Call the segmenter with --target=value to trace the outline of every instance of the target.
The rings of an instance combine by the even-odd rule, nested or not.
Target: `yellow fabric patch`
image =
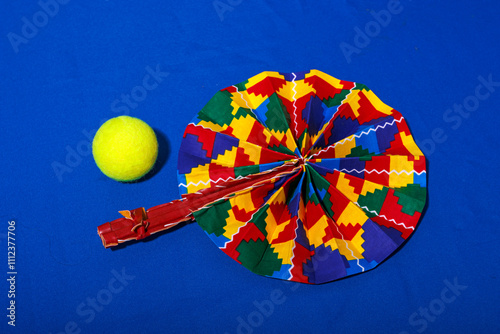
[[[224,231],[226,231],[222,234],[227,238],[231,240],[234,235],[238,232],[240,228],[247,224],[247,222],[243,222],[236,219],[232,210],[228,210],[229,216],[230,217],[226,218],[226,224],[224,227]]]
[[[276,244],[272,244],[271,247],[272,248],[274,253],[276,253],[278,258],[282,260],[283,264],[287,264],[292,265],[291,260],[293,253],[292,251],[295,245],[295,240],[289,240],[289,241]]]
[[[351,201],[353,202],[357,202],[359,195],[354,192],[354,187],[350,186],[349,182],[350,180],[346,178],[345,177],[345,173],[340,173],[336,187],[339,191]]]
[[[354,203],[350,202],[345,209],[341,214],[336,222],[339,226],[344,225],[346,226],[350,224],[354,225],[358,224],[362,226],[368,218],[362,209],[361,209]]]
[[[365,180],[363,184],[362,190],[360,195],[365,196],[368,192],[370,193],[374,193],[376,189],[381,190],[385,187],[384,186],[373,182],[367,181]]]
[[[343,87],[340,83],[341,80],[338,79],[320,71],[316,70],[312,70],[307,74],[305,75],[306,79],[311,77],[316,76],[322,79],[327,82],[334,87],[340,89],[344,88]]]
[[[401,139],[404,145],[412,155],[417,156],[423,156],[423,154],[419,148],[416,144],[411,134],[407,136],[404,132],[400,132]]]
[[[249,212],[253,211],[257,209],[253,204],[250,191],[248,189],[237,193],[237,194],[229,199],[232,208],[244,209],[245,211]],[[224,226],[224,231],[223,235],[229,239],[232,239],[233,235],[236,234],[241,227],[247,224],[247,221],[241,221],[237,220],[232,209],[228,211],[229,216],[226,220],[226,226]]]
[[[392,113],[393,108],[387,105],[380,100],[373,92],[374,91],[367,91],[363,90],[363,92],[368,99],[375,108],[382,113],[389,115],[393,114]]]
[[[289,128],[288,130],[287,128],[286,132],[275,131],[271,129],[269,129],[272,136],[279,140],[281,143],[282,139],[286,136],[286,144],[285,142],[286,147],[292,151],[294,151],[297,147],[297,145]]]
[[[389,187],[402,187],[413,183],[413,173],[408,174],[405,172],[409,172],[413,171],[413,162],[408,160],[407,156],[390,156],[390,169],[391,173],[389,175]]]
[[[210,164],[206,164],[192,169],[191,173],[185,174],[187,186],[187,192],[192,193],[202,189],[209,188],[210,186],[210,180],[208,170]]]
[[[221,132],[227,129],[228,127],[228,125],[221,126],[217,124],[214,123],[201,120],[196,124],[205,128],[213,130],[215,132]]]
[[[212,163],[216,163],[221,165],[230,167],[234,166],[234,162],[236,159],[237,147],[233,147],[230,151],[226,151],[222,154],[217,155],[216,159],[212,159]]]
[[[240,143],[239,147],[243,149],[244,153],[248,155],[248,159],[255,164],[260,164],[260,160],[262,147],[254,144],[242,141],[240,141]]]
[[[310,137],[307,131],[303,137],[302,142],[301,144],[300,142],[300,150],[305,153],[304,150],[305,148],[309,148],[312,143],[311,141],[310,143]]]
[[[234,196],[230,198],[230,202],[231,204],[240,208],[244,208],[247,212],[252,211],[257,209],[254,205],[251,194],[251,191],[247,189],[238,193]]]
[[[337,158],[341,158],[345,157],[350,154],[352,149],[357,146],[356,145],[356,140],[353,134],[344,140],[338,143],[335,147],[335,157]]]
[[[354,260],[363,258],[362,254],[364,250],[362,246],[364,242],[362,235],[365,231],[361,228],[351,241],[343,240],[338,240],[337,245],[338,243],[339,252],[347,258],[347,260]]]
[[[282,79],[284,80],[284,76],[278,73],[278,72],[267,71],[258,74],[248,79],[248,83],[244,86],[248,89],[253,86],[270,77]]]
[[[355,116],[358,117],[359,115],[360,103],[359,105],[360,96],[360,92],[359,90],[355,90],[351,92],[351,93],[345,101],[344,103],[348,103],[351,108]]]
[[[230,126],[232,129],[232,135],[236,138],[240,139],[240,143],[243,140],[247,141],[246,140],[248,139],[254,124],[256,121],[253,117],[249,116],[245,116],[247,117],[241,117],[237,119],[235,117],[231,122]]]
[[[299,99],[304,96],[310,93],[316,93],[316,91],[313,87],[306,83],[302,80],[298,80],[293,82],[288,82],[276,93],[280,96],[292,102]],[[293,109],[289,112],[293,113]]]
[[[325,248],[326,248],[330,247],[332,251],[333,251],[339,248],[338,245],[339,242],[342,242],[342,240],[339,241],[339,239],[333,238],[325,242]],[[334,231],[336,231],[337,226],[330,226],[330,228]],[[334,224],[332,220],[331,223],[332,224]]]
[[[237,102],[240,103],[242,102],[242,106],[246,108],[250,107],[252,109],[256,109],[269,97],[266,97],[262,95],[248,94],[247,91],[243,91],[245,92],[238,93],[234,93],[233,96],[235,96],[241,100]]]
[[[297,147],[297,145],[292,134],[290,130],[288,129],[286,132],[287,139],[286,142],[286,147],[292,151],[293,152]]]
[[[316,248],[323,244],[323,239],[325,236],[325,229],[328,228],[328,223],[326,215],[324,215],[308,230],[306,230],[306,234],[310,244],[314,246]]]
[[[266,225],[267,239],[270,244],[272,242],[273,236],[277,237],[280,231],[284,230],[284,224],[278,226],[278,222],[281,217],[275,217],[272,213],[271,209],[269,207],[267,210],[267,215],[265,219]],[[279,203],[283,204],[286,200],[286,196],[282,187],[280,190],[276,192],[268,199],[267,203],[272,204]]]

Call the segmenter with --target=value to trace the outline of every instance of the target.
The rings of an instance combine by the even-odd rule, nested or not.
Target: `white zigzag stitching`
[[[357,264],[361,269],[362,267],[362,272],[366,271],[365,270],[365,268],[361,265],[360,264],[360,259],[355,256],[352,250],[348,247],[348,243],[347,242],[344,238],[343,234],[340,231],[340,230],[336,223],[332,224],[336,227],[337,231],[341,236],[343,241],[344,241],[346,248],[349,249],[349,250],[354,258],[356,258]]]
[[[363,169],[360,171],[356,170],[358,169],[353,169],[349,170],[344,168],[336,171],[348,173],[352,173],[354,171],[358,173],[365,172],[369,174],[373,173],[374,172],[380,175],[381,174],[383,173],[390,174],[394,173],[398,175],[404,174],[408,175],[413,174],[421,175],[422,173],[426,173],[426,171],[416,172],[415,170],[411,171],[402,170],[402,171],[391,170],[391,171],[384,170],[380,171],[376,170],[370,170]]]
[[[294,93],[292,99],[293,99],[293,103],[294,111],[293,110],[294,118],[293,122],[294,120],[295,125],[294,130],[295,128],[295,133],[298,137],[298,128],[297,130],[298,123],[296,122],[297,116],[296,112],[297,112],[296,100],[296,96],[297,92],[296,89],[297,85],[295,81],[295,80],[297,77],[293,72],[292,74],[294,77],[292,81],[293,85],[292,90]]]
[[[292,91],[294,92],[292,99],[293,99],[294,114],[295,118],[294,119],[295,127],[294,127],[296,136],[298,134],[298,130],[297,128],[298,124],[296,121],[297,116],[296,115],[297,110],[296,103],[296,96],[297,92],[295,88],[296,88],[297,85],[295,81],[296,77],[297,76],[293,73],[292,73],[294,77],[292,81],[293,85]],[[290,258],[291,266],[288,271],[290,276],[289,280],[293,278],[291,271],[294,268],[293,259],[295,255],[294,251],[296,247],[295,241],[294,243],[291,252],[292,253],[292,257]],[[295,232],[295,236],[297,236],[298,223],[297,226],[294,232]]]
[[[360,206],[356,201],[355,204],[359,207],[377,215],[378,216],[384,218],[388,221],[392,221],[393,222],[397,225],[401,225],[405,228],[414,230],[414,227],[410,226],[411,227],[407,227],[404,223],[397,223],[394,219],[390,219],[384,215],[381,215],[374,210],[370,210],[369,208],[365,206]]]
[[[249,106],[248,102],[243,96],[243,95],[238,89],[235,85],[231,86],[234,87],[236,90],[240,95],[243,101],[245,101],[246,105],[248,108],[249,109],[253,112],[253,109]]]
[[[327,147],[312,155],[311,154],[311,158],[316,156],[323,152],[327,152],[329,149],[334,148],[338,145],[342,144],[347,141],[351,141],[355,138],[359,138],[363,135],[366,135],[373,131],[374,132],[381,128],[384,129],[387,125],[391,125],[391,126],[396,122],[400,123],[404,118],[405,117],[401,117],[399,120],[393,119],[393,121],[391,122],[387,122],[382,125],[378,125],[374,128],[371,128],[358,134],[354,134],[346,138]]]
[[[181,183],[177,186],[181,187],[181,186],[186,188],[189,186],[198,186],[199,184],[208,185],[209,183],[213,183],[216,184],[222,181],[226,182],[230,180],[236,180],[244,178],[245,177],[239,176],[237,178],[229,177],[226,179],[220,178],[216,180],[208,179],[210,180],[206,181],[201,180],[195,183],[196,182],[190,182],[186,184]]]
[[[189,125],[187,126],[192,125],[195,127],[200,127],[204,129],[213,131],[213,129],[206,127],[200,124],[196,124],[192,122],[188,124]]]

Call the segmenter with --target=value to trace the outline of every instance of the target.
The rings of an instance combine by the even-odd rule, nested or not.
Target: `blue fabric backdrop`
[[[498,137],[500,85],[498,1],[259,1],[229,0],[188,2],[176,1],[54,0],[4,2],[0,14],[0,109],[2,124],[0,135],[0,269],[0,332],[7,333],[428,333],[499,333],[499,257],[496,251],[499,239],[498,188]],[[319,286],[298,285],[254,275],[221,252],[196,224],[190,224],[147,242],[140,242],[115,251],[103,248],[96,232],[97,225],[118,218],[117,210],[153,206],[178,198],[176,176],[177,154],[185,126],[217,91],[264,71],[296,72],[315,68],[341,79],[360,82],[371,88],[384,102],[403,113],[428,160],[429,205],[418,229],[402,249],[376,269],[351,278]],[[153,176],[140,183],[124,184],[107,179],[96,167],[89,149],[93,133],[104,120],[124,114],[140,118],[156,129],[162,151]],[[8,266],[9,222],[15,222],[15,273]],[[10,304],[15,300],[15,327],[9,324]]]

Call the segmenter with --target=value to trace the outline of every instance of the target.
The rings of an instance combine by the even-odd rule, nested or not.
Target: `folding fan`
[[[362,84],[340,80],[316,70],[294,73],[263,72],[243,82],[220,90],[187,126],[179,151],[178,162],[178,176],[181,199],[146,210],[142,208],[121,212],[124,217],[100,226],[98,232],[106,248],[131,239],[141,239],[185,221],[194,219],[219,248],[243,266],[260,275],[313,284],[328,282],[372,269],[394,252],[413,233],[422,213],[426,199],[426,160],[415,143],[404,118],[400,113],[382,102],[372,91]]]

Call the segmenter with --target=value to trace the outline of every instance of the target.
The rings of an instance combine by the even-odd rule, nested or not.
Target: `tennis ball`
[[[156,161],[158,153],[158,141],[152,128],[140,119],[127,116],[120,116],[107,120],[98,130],[93,140],[92,149],[94,159],[99,169],[107,176],[115,180],[125,182],[137,180],[150,171]]]

